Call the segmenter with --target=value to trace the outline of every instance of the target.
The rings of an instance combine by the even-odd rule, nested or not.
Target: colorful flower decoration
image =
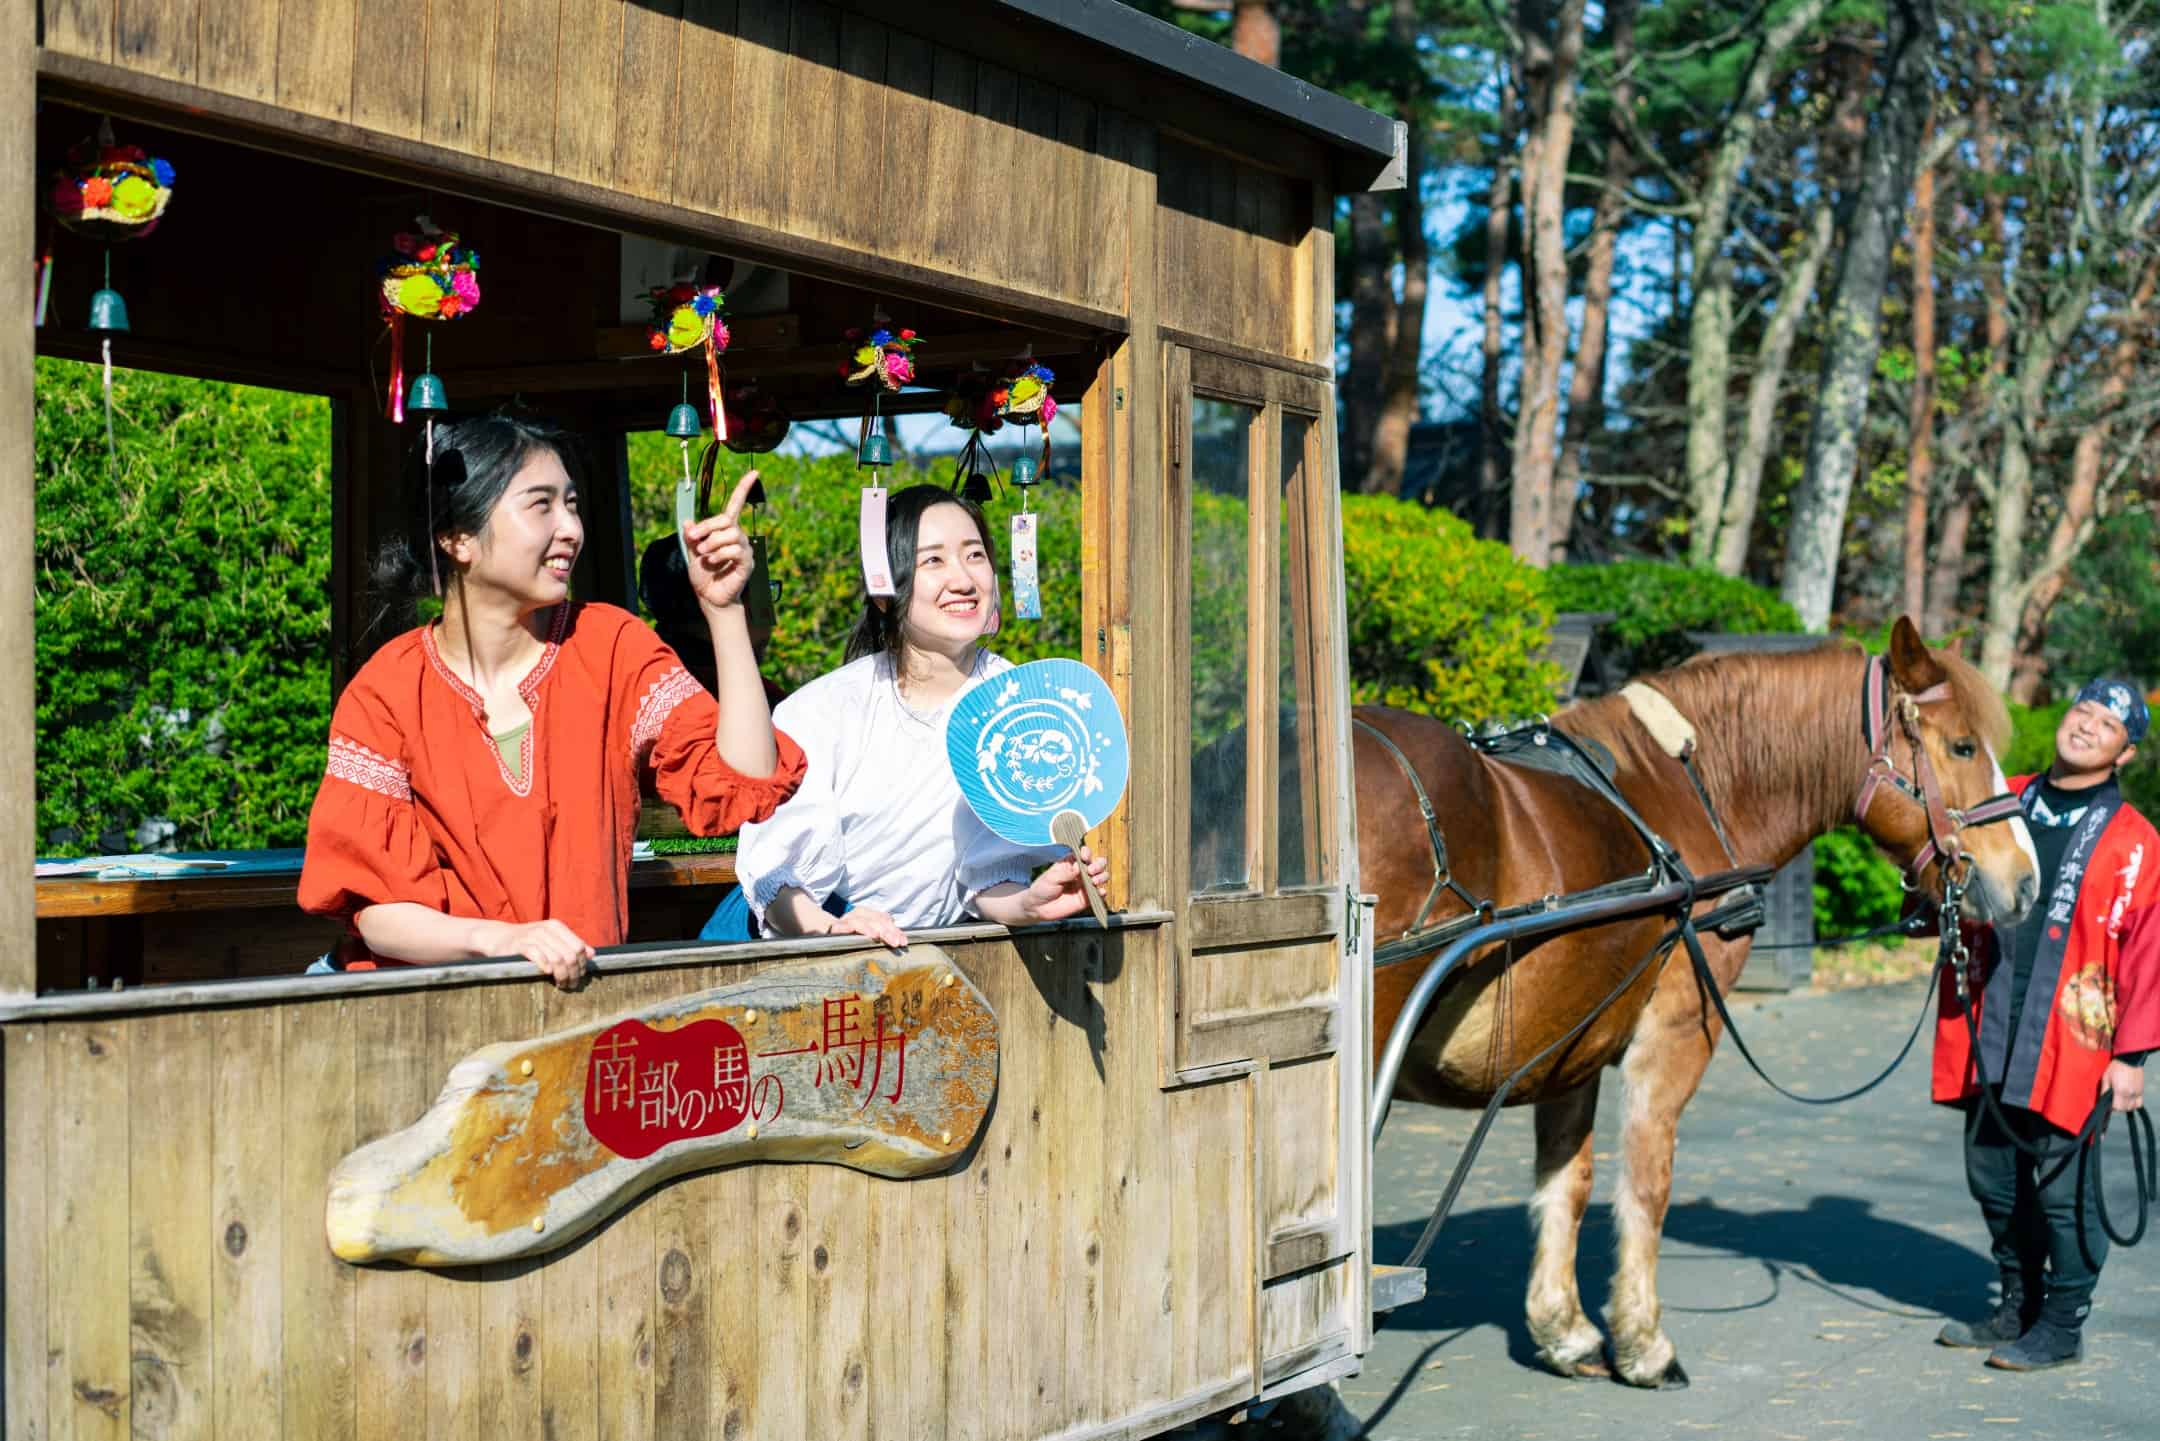
[[[994,384],[991,373],[979,363],[957,376],[944,406],[944,413],[955,427],[985,435],[994,433],[1006,423],[1000,411],[1000,401],[994,397],[1005,388],[1001,383]]]
[[[471,247],[461,245],[458,233],[437,227],[429,216],[417,216],[417,232],[401,232],[392,237],[392,253],[378,262],[378,299],[391,339],[391,369],[388,414],[393,421],[403,421],[406,401],[403,347],[403,325],[408,318],[431,321],[455,319],[476,309],[482,297],[478,280],[479,256]]]
[[[655,353],[678,354],[711,342],[718,351],[725,351],[731,338],[720,313],[726,297],[719,287],[680,282],[668,287],[654,287],[647,296],[654,315],[648,334],[648,345]]]
[[[779,446],[789,432],[792,421],[777,401],[753,383],[728,387],[725,397],[728,426],[726,446],[738,454],[759,454],[771,452]]]
[[[163,216],[173,193],[174,169],[167,161],[149,156],[140,146],[114,144],[107,125],[96,140],[86,139],[68,150],[64,166],[54,174],[48,192],[48,205],[56,221],[67,229],[107,240],[127,240],[152,233]]]
[[[655,354],[675,355],[702,348],[706,359],[709,403],[715,439],[729,444],[729,419],[723,400],[718,354],[727,349],[732,338],[721,314],[726,299],[720,287],[684,281],[651,289],[647,296],[653,318],[648,331],[648,345]]]
[[[1004,381],[994,394],[1000,419],[1016,424],[1048,426],[1056,414],[1056,404],[1051,394],[1055,373],[1040,363],[1024,357],[1024,367]]]
[[[840,368],[850,386],[874,384],[886,392],[897,392],[915,381],[916,375],[912,352],[921,341],[913,329],[891,329],[880,311],[875,327],[868,331],[853,329],[846,333],[851,346],[849,359]]]

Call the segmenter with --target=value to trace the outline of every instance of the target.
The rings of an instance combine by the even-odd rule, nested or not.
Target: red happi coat
[[[2127,802],[2121,802],[2097,837],[2068,904],[2067,937],[2061,934],[2063,904],[2043,894],[2038,918],[2049,927],[2027,987],[2017,1034],[1989,1043],[1988,1009],[2009,1001],[2008,933],[1991,926],[1967,926],[1967,939],[1980,963],[1980,992],[1972,998],[1989,1080],[2003,1085],[2004,1102],[2039,1112],[2056,1127],[2075,1134],[2092,1111],[2107,1063],[2116,1055],[2160,1049],[2160,832]],[[1968,1025],[1956,998],[1953,978],[1945,973],[1938,1011],[1932,1094],[1936,1102],[1953,1103],[1975,1096]],[[2009,782],[2020,796],[2038,777],[2024,775]],[[2060,963],[2051,965],[2052,941],[2061,943]],[[2074,864],[2074,840],[2063,867]]]
[[[298,897],[302,909],[347,921],[368,905],[409,901],[455,916],[527,923],[555,917],[594,947],[621,943],[629,921],[627,883],[643,776],[696,835],[722,835],[769,816],[802,780],[804,754],[785,733],[776,733],[779,763],[771,777],[746,777],[725,764],[715,745],[717,703],[648,626],[624,609],[594,602],[557,606],[545,653],[518,687],[531,712],[521,776],[512,774],[487,727],[481,700],[443,661],[426,626],[390,640],[352,679],[334,710],[325,778],[313,806]],[[342,952],[350,969],[375,965],[354,933]]]

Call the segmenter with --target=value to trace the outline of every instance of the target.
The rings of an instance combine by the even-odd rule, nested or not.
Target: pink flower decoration
[[[1055,417],[1057,407],[1055,401],[1049,395],[1045,394],[1039,412],[1041,425],[1047,427]]]
[[[467,310],[478,305],[480,298],[480,291],[476,275],[469,271],[459,271],[452,277],[452,290]]]
[[[903,385],[913,381],[915,372],[910,357],[902,353],[890,352],[885,356],[885,367],[887,375],[894,385]]]
[[[713,339],[715,348],[722,351],[727,349],[731,341],[731,334],[725,322],[716,319],[714,323]]]

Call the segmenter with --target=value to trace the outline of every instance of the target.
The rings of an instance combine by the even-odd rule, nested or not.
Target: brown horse
[[[2005,789],[1997,758],[2010,732],[2004,705],[1966,661],[1926,647],[1907,619],[1893,630],[1880,761],[1861,739],[1868,659],[1856,645],[1834,643],[1799,654],[1737,654],[1697,660],[1648,680],[1696,734],[1695,762],[1740,864],[1781,865],[1863,807],[1862,826],[1901,866],[1924,860],[1917,882],[1936,888],[1942,861],[1921,856],[1930,839],[1929,809],[1897,784],[1869,784],[1870,772],[1919,777],[1940,794],[1936,823]],[[1592,1126],[1602,1069],[1616,1065],[1626,1092],[1617,1200],[1617,1272],[1607,1313],[1613,1364],[1624,1381],[1649,1388],[1686,1385],[1687,1377],[1663,1328],[1655,1275],[1679,1115],[1700,1083],[1720,1027],[1684,956],[1654,965],[1574,1041],[1519,1081],[1508,1102],[1536,1104],[1535,1253],[1525,1309],[1541,1362],[1564,1375],[1604,1374],[1600,1332],[1582,1310],[1575,1273],[1578,1232],[1592,1186]],[[1385,733],[1411,763],[1438,813],[1457,882],[1503,907],[1644,873],[1649,851],[1617,814],[1572,779],[1486,760],[1449,726],[1409,713],[1360,707],[1358,720]],[[1503,1079],[1578,1023],[1669,931],[1667,918],[1611,923],[1472,960],[1446,981],[1416,1034],[1394,1095],[1444,1105],[1483,1105]],[[1699,876],[1732,865],[1685,771],[1625,698],[1612,695],[1562,711],[1555,727],[1610,749],[1620,792]],[[1380,896],[1374,934],[1383,942],[1410,929],[1433,881],[1433,852],[1401,765],[1360,725],[1355,752],[1359,853],[1364,888]],[[2022,914],[2035,898],[2037,871],[2029,835],[2018,819],[1955,836],[1971,864],[1967,912],[1998,919]],[[1429,956],[1377,968],[1373,1005],[1377,1055]],[[1740,974],[1749,942],[1702,935],[1721,992]],[[1469,910],[1447,894],[1434,919]],[[1912,752],[1917,737],[1934,774]]]

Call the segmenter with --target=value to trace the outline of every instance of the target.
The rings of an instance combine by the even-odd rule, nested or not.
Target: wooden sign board
[[[571,1241],[660,1183],[687,1171],[750,1161],[829,1162],[892,1178],[942,1171],[969,1148],[985,1119],[998,1078],[998,1023],[986,1000],[938,947],[916,944],[900,956],[863,956],[793,967],[560,1034],[487,1046],[455,1065],[433,1107],[414,1124],[346,1156],[331,1175],[325,1228],[332,1251],[347,1262],[398,1260],[425,1266],[471,1265],[543,1253]]]

